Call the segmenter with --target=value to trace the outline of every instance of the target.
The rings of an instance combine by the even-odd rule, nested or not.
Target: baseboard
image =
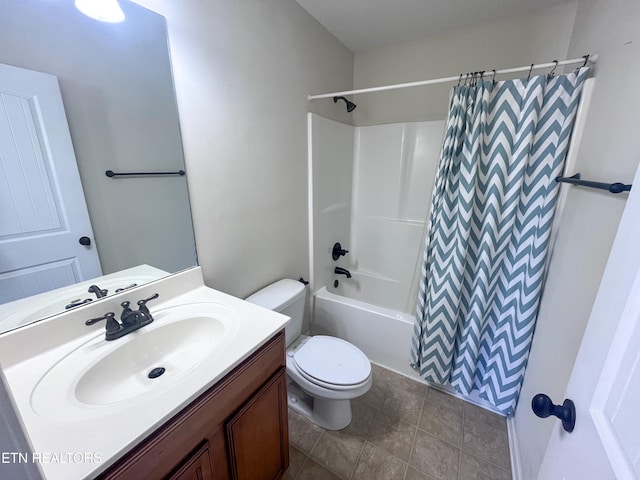
[[[523,480],[519,446],[516,433],[515,419],[512,415],[507,418],[507,428],[509,443],[510,458],[511,462],[512,480]]]

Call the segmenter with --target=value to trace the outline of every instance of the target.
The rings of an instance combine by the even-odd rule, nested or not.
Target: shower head
[[[356,104],[346,99],[345,97],[341,96],[335,96],[334,95],[333,100],[335,104],[340,99],[344,100],[346,104],[347,112],[351,112],[356,109]]]

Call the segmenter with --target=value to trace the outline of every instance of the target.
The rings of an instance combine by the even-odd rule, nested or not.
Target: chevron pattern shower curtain
[[[427,232],[410,363],[428,381],[450,385],[465,396],[475,391],[506,415],[513,414],[524,375],[540,298],[553,217],[559,188],[555,178],[561,175],[583,83],[589,68],[582,68],[573,73],[554,77],[536,76],[528,80],[486,81],[455,87],[452,96],[446,134],[437,171]]]

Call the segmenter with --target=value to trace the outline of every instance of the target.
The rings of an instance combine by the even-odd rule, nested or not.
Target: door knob
[[[87,246],[91,245],[91,239],[88,237],[84,236],[79,239],[79,243],[82,245]]]
[[[573,401],[569,399],[565,399],[562,405],[554,405],[550,398],[544,394],[538,394],[533,397],[531,404],[533,410],[536,415],[541,418],[545,418],[551,415],[561,419],[563,427],[567,432],[572,432],[575,426],[576,414],[575,406]]]

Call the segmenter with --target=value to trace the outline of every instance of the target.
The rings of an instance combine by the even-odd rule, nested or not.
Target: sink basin
[[[150,396],[159,395],[168,389],[180,388],[181,384],[195,367],[213,359],[225,350],[238,329],[238,315],[232,308],[216,303],[198,303],[178,306],[152,312],[155,319],[153,323],[114,341],[105,341],[103,332],[92,336],[89,340],[62,358],[44,374],[33,390],[31,398],[32,409],[39,415],[54,418],[82,416],[134,402],[147,401]]]

